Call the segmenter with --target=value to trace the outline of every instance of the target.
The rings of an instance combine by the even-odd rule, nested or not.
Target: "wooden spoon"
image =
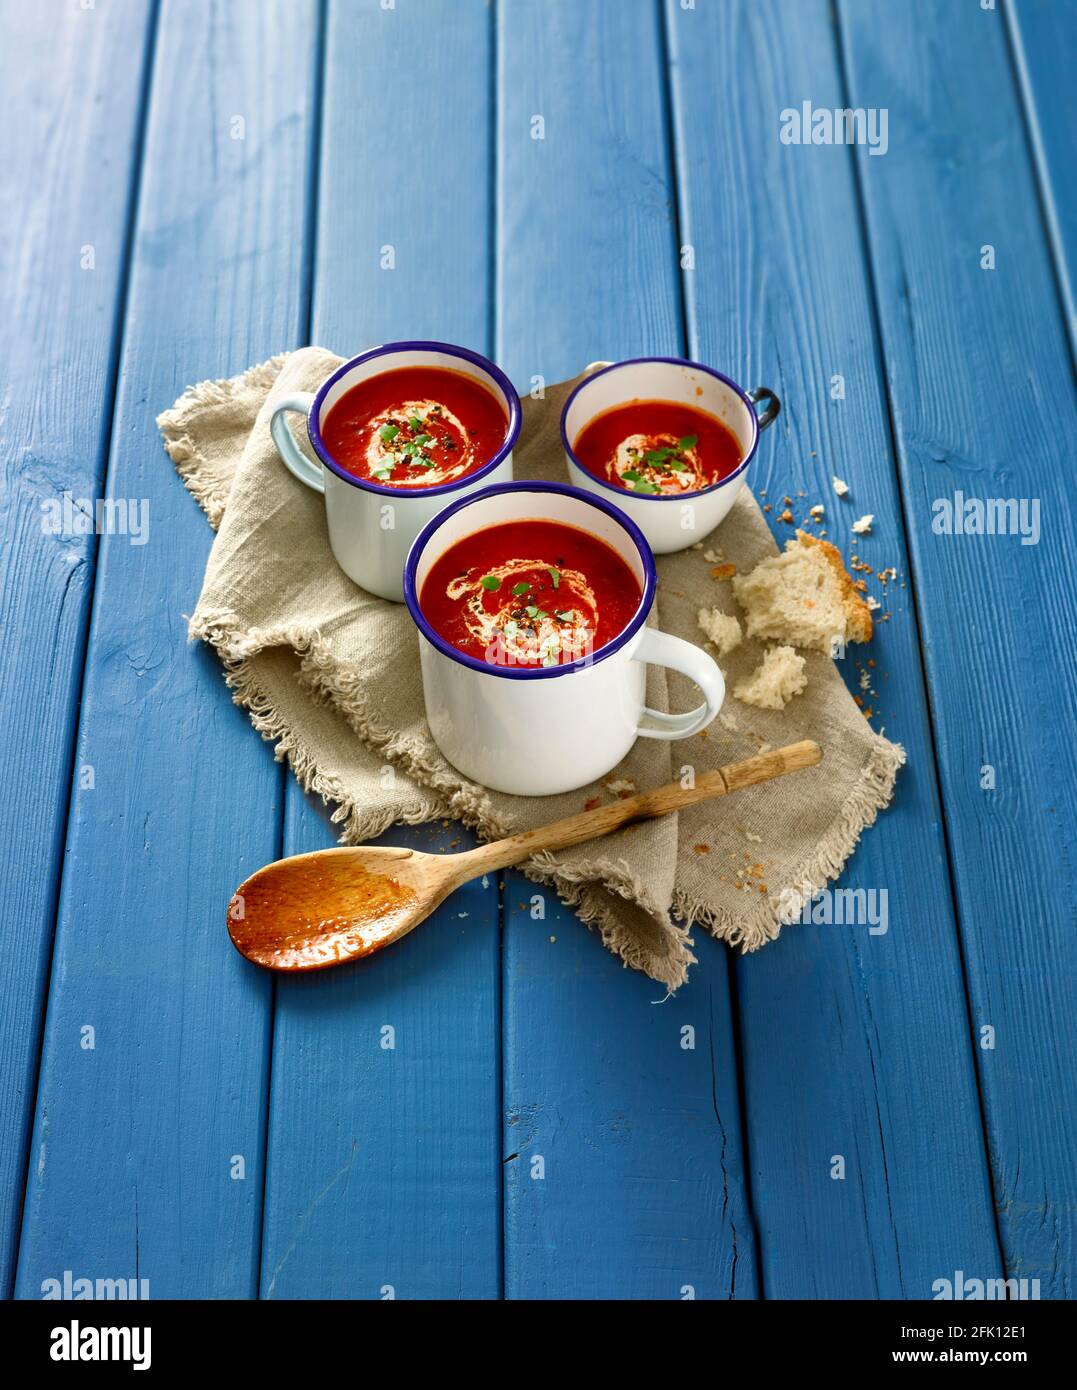
[[[541,851],[556,850],[603,836],[632,821],[655,817],[820,763],[823,754],[816,742],[804,741],[706,773],[691,789],[675,783],[627,798],[462,853],[441,855],[391,847],[341,847],[290,857],[265,866],[241,884],[229,906],[228,933],[239,952],[256,964],[282,972],[328,968],[379,951],[415,928],[464,882],[518,863]]]

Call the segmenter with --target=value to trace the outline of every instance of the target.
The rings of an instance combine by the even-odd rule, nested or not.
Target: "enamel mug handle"
[[[671,740],[691,736],[709,725],[718,714],[725,697],[725,683],[720,669],[709,655],[691,643],[653,628],[645,628],[642,639],[634,654],[636,660],[677,670],[699,685],[706,702],[694,710],[681,714],[665,714],[646,707],[643,711],[637,733],[641,737]]]
[[[755,406],[763,405],[762,413],[758,413],[758,428],[760,433],[770,426],[781,412],[781,404],[779,399],[773,391],[765,387],[756,387],[746,393]]]
[[[301,452],[287,424],[286,416],[287,412],[298,412],[309,416],[315,397],[308,393],[298,393],[285,397],[274,410],[271,421],[271,434],[279,455],[287,468],[298,480],[318,493],[324,493],[325,487],[321,465],[313,463]]]

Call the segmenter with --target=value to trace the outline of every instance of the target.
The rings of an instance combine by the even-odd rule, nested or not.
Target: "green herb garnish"
[[[495,591],[501,587],[502,580],[499,575],[489,574],[482,577],[481,582],[482,587],[489,591]]]
[[[520,596],[530,591],[531,585],[525,582],[522,582],[515,585],[512,590],[512,594],[515,596]]]
[[[543,654],[542,659],[543,666],[550,666],[557,663],[557,655],[560,651],[560,640],[557,634],[550,634],[540,645],[540,650]]]
[[[389,443],[396,437],[399,432],[398,426],[386,423],[382,426],[379,431],[381,438],[384,442]]]
[[[549,566],[548,571],[550,575],[553,588],[557,590],[559,587],[561,577],[560,570]]]
[[[413,415],[407,420],[413,430],[418,431],[422,429],[423,425],[423,418],[417,415]]]
[[[646,480],[642,480],[633,484],[633,490],[640,493],[656,494],[661,490],[654,484]]]
[[[694,435],[690,435],[682,438],[678,441],[677,449],[682,450],[694,448],[698,442],[698,436]]]
[[[557,612],[555,615],[559,621],[567,623],[573,621],[575,615],[573,608],[562,612]]]
[[[539,608],[535,605],[528,605],[526,608],[527,615],[534,620],[539,620],[548,617],[547,613]]]

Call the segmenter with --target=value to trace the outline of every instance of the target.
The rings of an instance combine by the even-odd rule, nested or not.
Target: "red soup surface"
[[[422,587],[419,604],[428,622],[443,639],[470,656],[496,665],[547,666],[565,664],[596,652],[623,631],[639,607],[642,588],[626,561],[606,543],[573,526],[538,518],[502,523],[460,539],[434,563]]]
[[[716,417],[696,407],[664,400],[635,400],[604,411],[588,423],[574,441],[573,450],[580,464],[595,477],[629,491],[651,495],[674,496],[705,489],[733,473],[743,460],[740,444],[730,429]]]
[[[332,408],[321,430],[324,446],[341,467],[356,477],[394,488],[411,489],[448,484],[466,476],[486,465],[505,442],[508,420],[496,395],[472,377],[450,369],[410,366],[385,372],[351,387]]]

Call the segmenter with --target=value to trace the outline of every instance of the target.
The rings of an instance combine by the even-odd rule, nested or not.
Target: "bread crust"
[[[804,546],[817,548],[828,563],[838,582],[842,606],[846,617],[846,630],[847,640],[855,642],[867,642],[871,640],[873,629],[873,621],[871,611],[860,595],[845,567],[840,553],[833,544],[798,529],[796,533],[797,542]]]

